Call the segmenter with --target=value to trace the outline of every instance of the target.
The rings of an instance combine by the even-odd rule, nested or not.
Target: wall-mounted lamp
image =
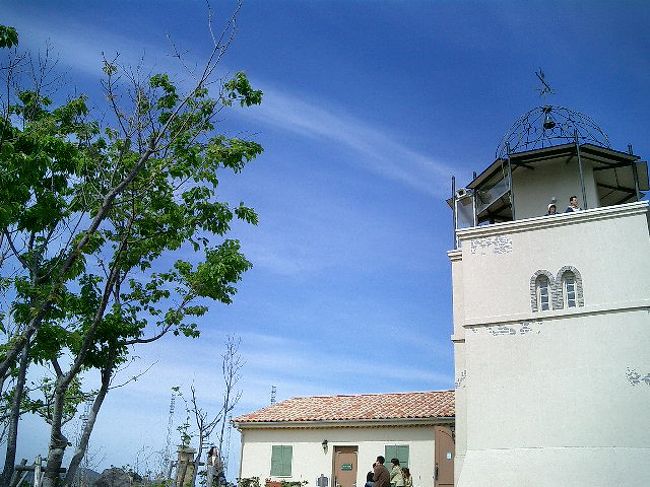
[[[326,439],[324,439],[321,444],[323,449],[324,453],[327,453],[328,447],[328,440]]]

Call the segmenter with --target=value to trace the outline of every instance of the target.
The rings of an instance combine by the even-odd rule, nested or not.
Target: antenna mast
[[[167,431],[165,447],[164,456],[164,465],[168,466],[171,460],[171,455],[170,451],[171,447],[171,439],[174,420],[175,406],[176,399],[176,395],[174,391],[172,391],[170,403],[169,412]]]

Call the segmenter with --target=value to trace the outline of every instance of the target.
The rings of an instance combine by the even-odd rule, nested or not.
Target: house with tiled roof
[[[240,478],[257,477],[271,481],[308,482],[308,487],[316,487],[318,479],[327,479],[327,487],[362,487],[378,455],[383,455],[389,468],[391,458],[398,458],[402,467],[409,467],[416,487],[442,487],[453,483],[454,433],[454,391],[433,391],[402,393],[320,396],[292,398],[236,418],[232,421],[241,434]]]

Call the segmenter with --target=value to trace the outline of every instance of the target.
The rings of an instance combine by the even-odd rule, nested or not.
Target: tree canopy
[[[82,400],[93,399],[90,417],[63,481],[69,485],[82,458],[97,415],[119,366],[127,361],[135,346],[150,343],[168,335],[199,336],[196,319],[206,313],[210,300],[230,304],[243,273],[251,267],[237,240],[226,238],[234,219],[257,225],[257,213],[243,202],[233,204],[219,198],[220,175],[224,170],[238,173],[263,150],[255,141],[220,133],[214,118],[224,107],[258,105],[263,93],[253,88],[242,71],[225,80],[216,80],[214,71],[232,39],[232,18],[221,36],[215,36],[211,54],[193,86],[184,93],[169,75],[160,73],[142,79],[115,60],[104,59],[103,88],[109,116],[99,117],[89,109],[89,99],[81,94],[59,103],[45,91],[42,77],[47,69],[26,69],[31,57],[17,52],[18,35],[14,28],[0,26],[0,47],[4,51],[1,69],[5,85],[0,100],[0,273],[0,331],[7,337],[0,349],[0,370],[7,451],[2,483],[8,486],[13,472],[19,416],[27,412],[39,413],[51,427],[45,486],[55,485],[68,442],[61,427]],[[26,380],[32,364],[49,367],[53,377],[36,387],[46,399],[36,399]],[[101,387],[93,391],[83,391],[82,378],[96,370]]]

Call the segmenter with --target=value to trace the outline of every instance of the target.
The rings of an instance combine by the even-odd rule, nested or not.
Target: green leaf
[[[18,44],[18,34],[15,28],[8,26],[0,25],[0,48],[10,48]]]
[[[261,104],[263,94],[261,90],[254,90],[251,85],[245,73],[240,71],[236,73],[234,77],[225,83],[224,87],[226,91],[224,96],[227,105],[228,104],[235,100],[239,101],[241,107]]]

